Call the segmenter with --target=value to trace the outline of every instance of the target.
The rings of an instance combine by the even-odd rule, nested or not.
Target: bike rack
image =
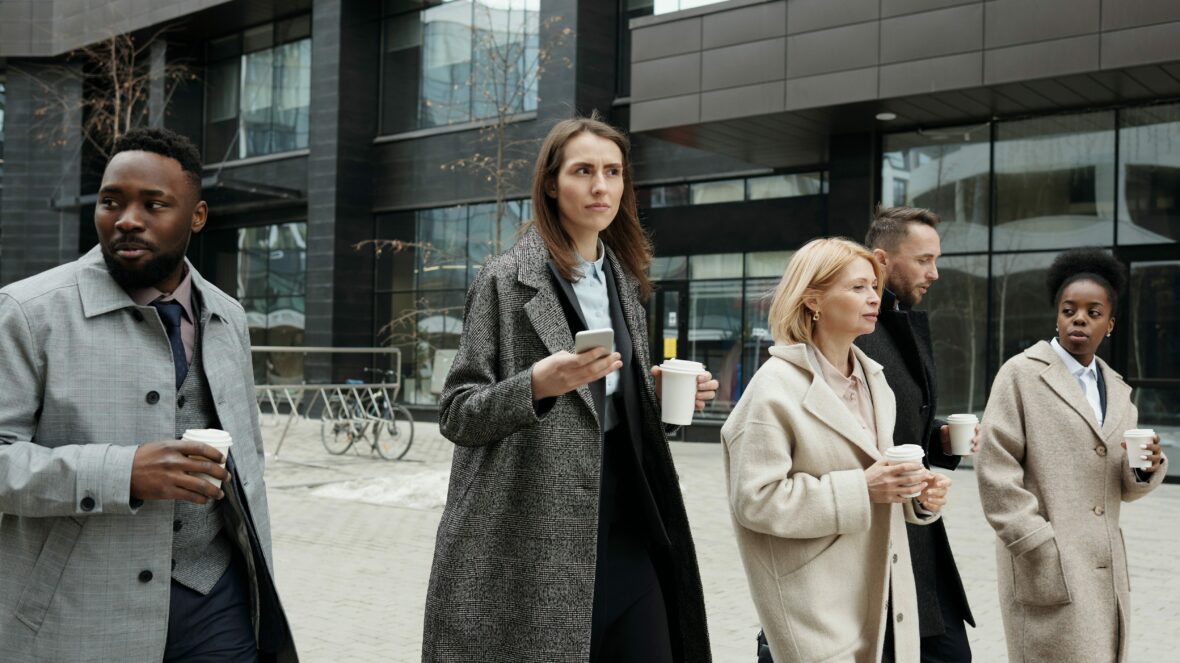
[[[317,401],[326,406],[329,398],[335,394],[343,399],[364,397],[358,392],[370,393],[374,389],[389,390],[391,399],[396,399],[401,390],[401,348],[381,347],[358,348],[269,346],[255,346],[251,348],[251,353],[323,354],[351,354],[392,355],[391,369],[396,377],[395,381],[316,384],[303,383],[283,384],[255,384],[256,396],[260,419],[264,416],[262,409],[264,403],[270,406],[272,416],[276,418],[276,425],[282,422],[279,406],[284,404],[289,408],[281,435],[273,455],[277,458],[292,424],[298,418],[307,419],[314,410]]]

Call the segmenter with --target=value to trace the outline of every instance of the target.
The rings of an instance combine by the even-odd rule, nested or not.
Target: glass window
[[[1167,243],[1180,241],[1180,103],[1127,110],[1120,113],[1118,242],[1125,245]]]
[[[428,289],[464,289],[466,285],[467,263],[467,208],[462,206],[418,211],[417,216],[417,238],[416,257],[417,281],[416,286],[419,290]]]
[[[728,202],[741,201],[745,199],[745,181],[740,179],[728,180],[694,183],[691,186],[691,204],[695,205]]]
[[[521,213],[522,201],[506,201],[498,216],[496,203],[469,206],[469,224],[467,254],[470,272],[469,277],[474,279],[476,273],[487,259],[508,249],[514,244],[516,235],[524,219]]]
[[[660,257],[653,257],[649,270],[650,279],[654,281],[667,280],[681,280],[687,278],[688,270],[688,259],[684,256],[680,256]]]
[[[823,177],[821,172],[777,175],[752,178],[748,180],[750,200],[815,195],[822,193],[822,187]]]
[[[714,4],[726,0],[654,0],[654,13],[657,15],[679,11]]]
[[[246,228],[210,230],[200,236],[202,245],[200,269],[203,275],[219,287],[239,299],[245,310],[252,345],[300,346],[304,345],[306,286],[307,223],[296,222]],[[303,355],[282,353],[267,355],[255,353],[253,357],[256,380],[277,383],[301,382],[303,378]]]
[[[991,311],[993,334],[993,350],[997,359],[997,366],[1041,340],[1053,339],[1055,326],[1055,308],[1047,298],[1045,281],[1046,271],[1058,253],[1001,254],[992,256],[993,301]]]
[[[1115,334],[1129,335],[1129,358],[1126,375],[1134,387],[1132,398],[1139,410],[1140,426],[1180,426],[1180,345],[1173,341],[1174,331],[1180,327],[1180,311],[1175,294],[1180,290],[1180,260],[1131,263],[1128,299],[1119,305],[1124,315],[1115,317],[1124,324],[1116,325]],[[1155,381],[1148,385],[1136,385],[1135,381],[1145,379]]]
[[[688,357],[681,357],[704,363],[720,384],[716,399],[706,406],[705,414],[728,415],[739,395],[742,376],[743,282],[739,280],[693,281],[689,283],[689,302]]]
[[[717,254],[689,256],[690,270],[690,277],[694,280],[729,278],[741,278],[743,274],[743,255],[739,253],[732,254]]]
[[[1063,115],[1000,123],[996,126],[995,163],[996,224],[993,240],[994,250],[1048,249],[1095,245],[1108,246],[1114,242],[1114,115],[1112,111],[1071,115]]]
[[[922,307],[928,312],[936,369],[936,382],[938,389],[938,409],[940,415],[970,412],[981,413],[986,403],[987,366],[988,260],[986,255],[942,257],[938,262],[940,278],[923,300]]]
[[[210,162],[250,157],[307,148],[309,131],[311,42],[307,35],[310,29],[310,16],[302,15],[275,24],[268,24],[210,42],[207,49],[205,159]]]
[[[468,2],[422,3],[414,2],[386,2],[386,13],[399,12],[386,19],[383,32],[382,111],[382,132],[391,133],[441,126],[535,110],[541,50],[539,44],[539,0],[479,0]]]
[[[769,347],[775,344],[769,326],[769,311],[775,289],[780,281],[777,277],[767,279],[750,279],[745,281],[745,322],[743,334],[743,346],[741,372],[736,397],[740,398],[742,392],[757,370],[769,357]]]
[[[0,77],[0,188],[2,188],[2,179],[4,171],[4,114],[6,94],[5,93],[5,81]]]
[[[457,349],[463,329],[464,290],[453,291],[409,292],[380,295],[377,310],[380,320],[389,320],[378,332],[378,344],[401,348],[402,355],[402,401],[414,404],[437,404],[438,395],[432,389],[435,360],[440,351],[453,351]]]
[[[771,252],[746,253],[745,277],[749,278],[762,277],[779,278],[783,276],[787,265],[795,251],[773,251]]]
[[[690,200],[689,195],[689,186],[686,184],[677,184],[654,187],[650,188],[650,207],[655,208],[672,207],[688,205]]]
[[[987,251],[988,239],[990,180],[990,125],[985,124],[980,126],[939,129],[886,135],[884,139],[882,167],[882,206],[889,207],[905,205],[931,209],[942,218],[938,229],[944,253]]]

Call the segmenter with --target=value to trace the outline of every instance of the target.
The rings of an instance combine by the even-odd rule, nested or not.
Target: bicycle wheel
[[[321,415],[321,440],[324,447],[330,454],[339,455],[346,452],[357,438],[355,423],[348,413],[345,401],[338,396],[331,396],[325,403],[325,407]]]
[[[384,426],[384,434],[377,437],[375,445],[379,454],[387,460],[397,460],[403,458],[411,447],[413,436],[413,420],[409,411],[401,405],[395,404],[391,406],[386,406],[383,420],[376,423],[375,431]]]

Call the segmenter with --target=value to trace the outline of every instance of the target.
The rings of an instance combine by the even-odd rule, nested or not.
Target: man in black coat
[[[937,392],[929,322],[925,312],[913,310],[938,278],[936,263],[941,253],[938,231],[939,216],[930,210],[908,207],[878,208],[865,240],[882,266],[886,282],[876,331],[857,339],[856,344],[871,358],[881,364],[898,403],[893,444],[918,444],[926,451],[926,464],[954,471],[962,458],[951,454],[946,422],[935,419]],[[945,516],[929,526],[921,527],[906,524],[918,599],[921,642],[922,663],[963,662],[972,660],[964,623],[975,625],[961,580],[952,555],[944,524]],[[978,448],[978,426],[972,449]]]

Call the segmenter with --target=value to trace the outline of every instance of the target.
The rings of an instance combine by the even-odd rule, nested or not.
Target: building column
[[[308,204],[308,249],[307,253],[305,343],[309,346],[357,347],[373,344],[373,315],[374,255],[353,248],[358,241],[372,238],[374,225],[372,207],[372,141],[377,132],[378,70],[380,36],[379,3],[356,0],[316,0],[312,12],[312,58],[310,124],[307,194]],[[363,377],[360,369],[373,363],[370,357],[361,355],[310,356],[304,368],[308,381]]]
[[[0,234],[3,238],[3,254],[0,258],[0,287],[77,258],[79,254],[79,212],[75,209],[56,210],[52,208],[53,201],[78,196],[80,187],[82,86],[79,77],[69,75],[63,64],[48,63],[12,62],[8,66],[5,118],[5,167]]]
[[[829,174],[828,211],[828,234],[848,237],[858,242],[863,242],[875,205],[879,199],[875,156],[877,137],[875,133],[831,135],[829,142]]]

